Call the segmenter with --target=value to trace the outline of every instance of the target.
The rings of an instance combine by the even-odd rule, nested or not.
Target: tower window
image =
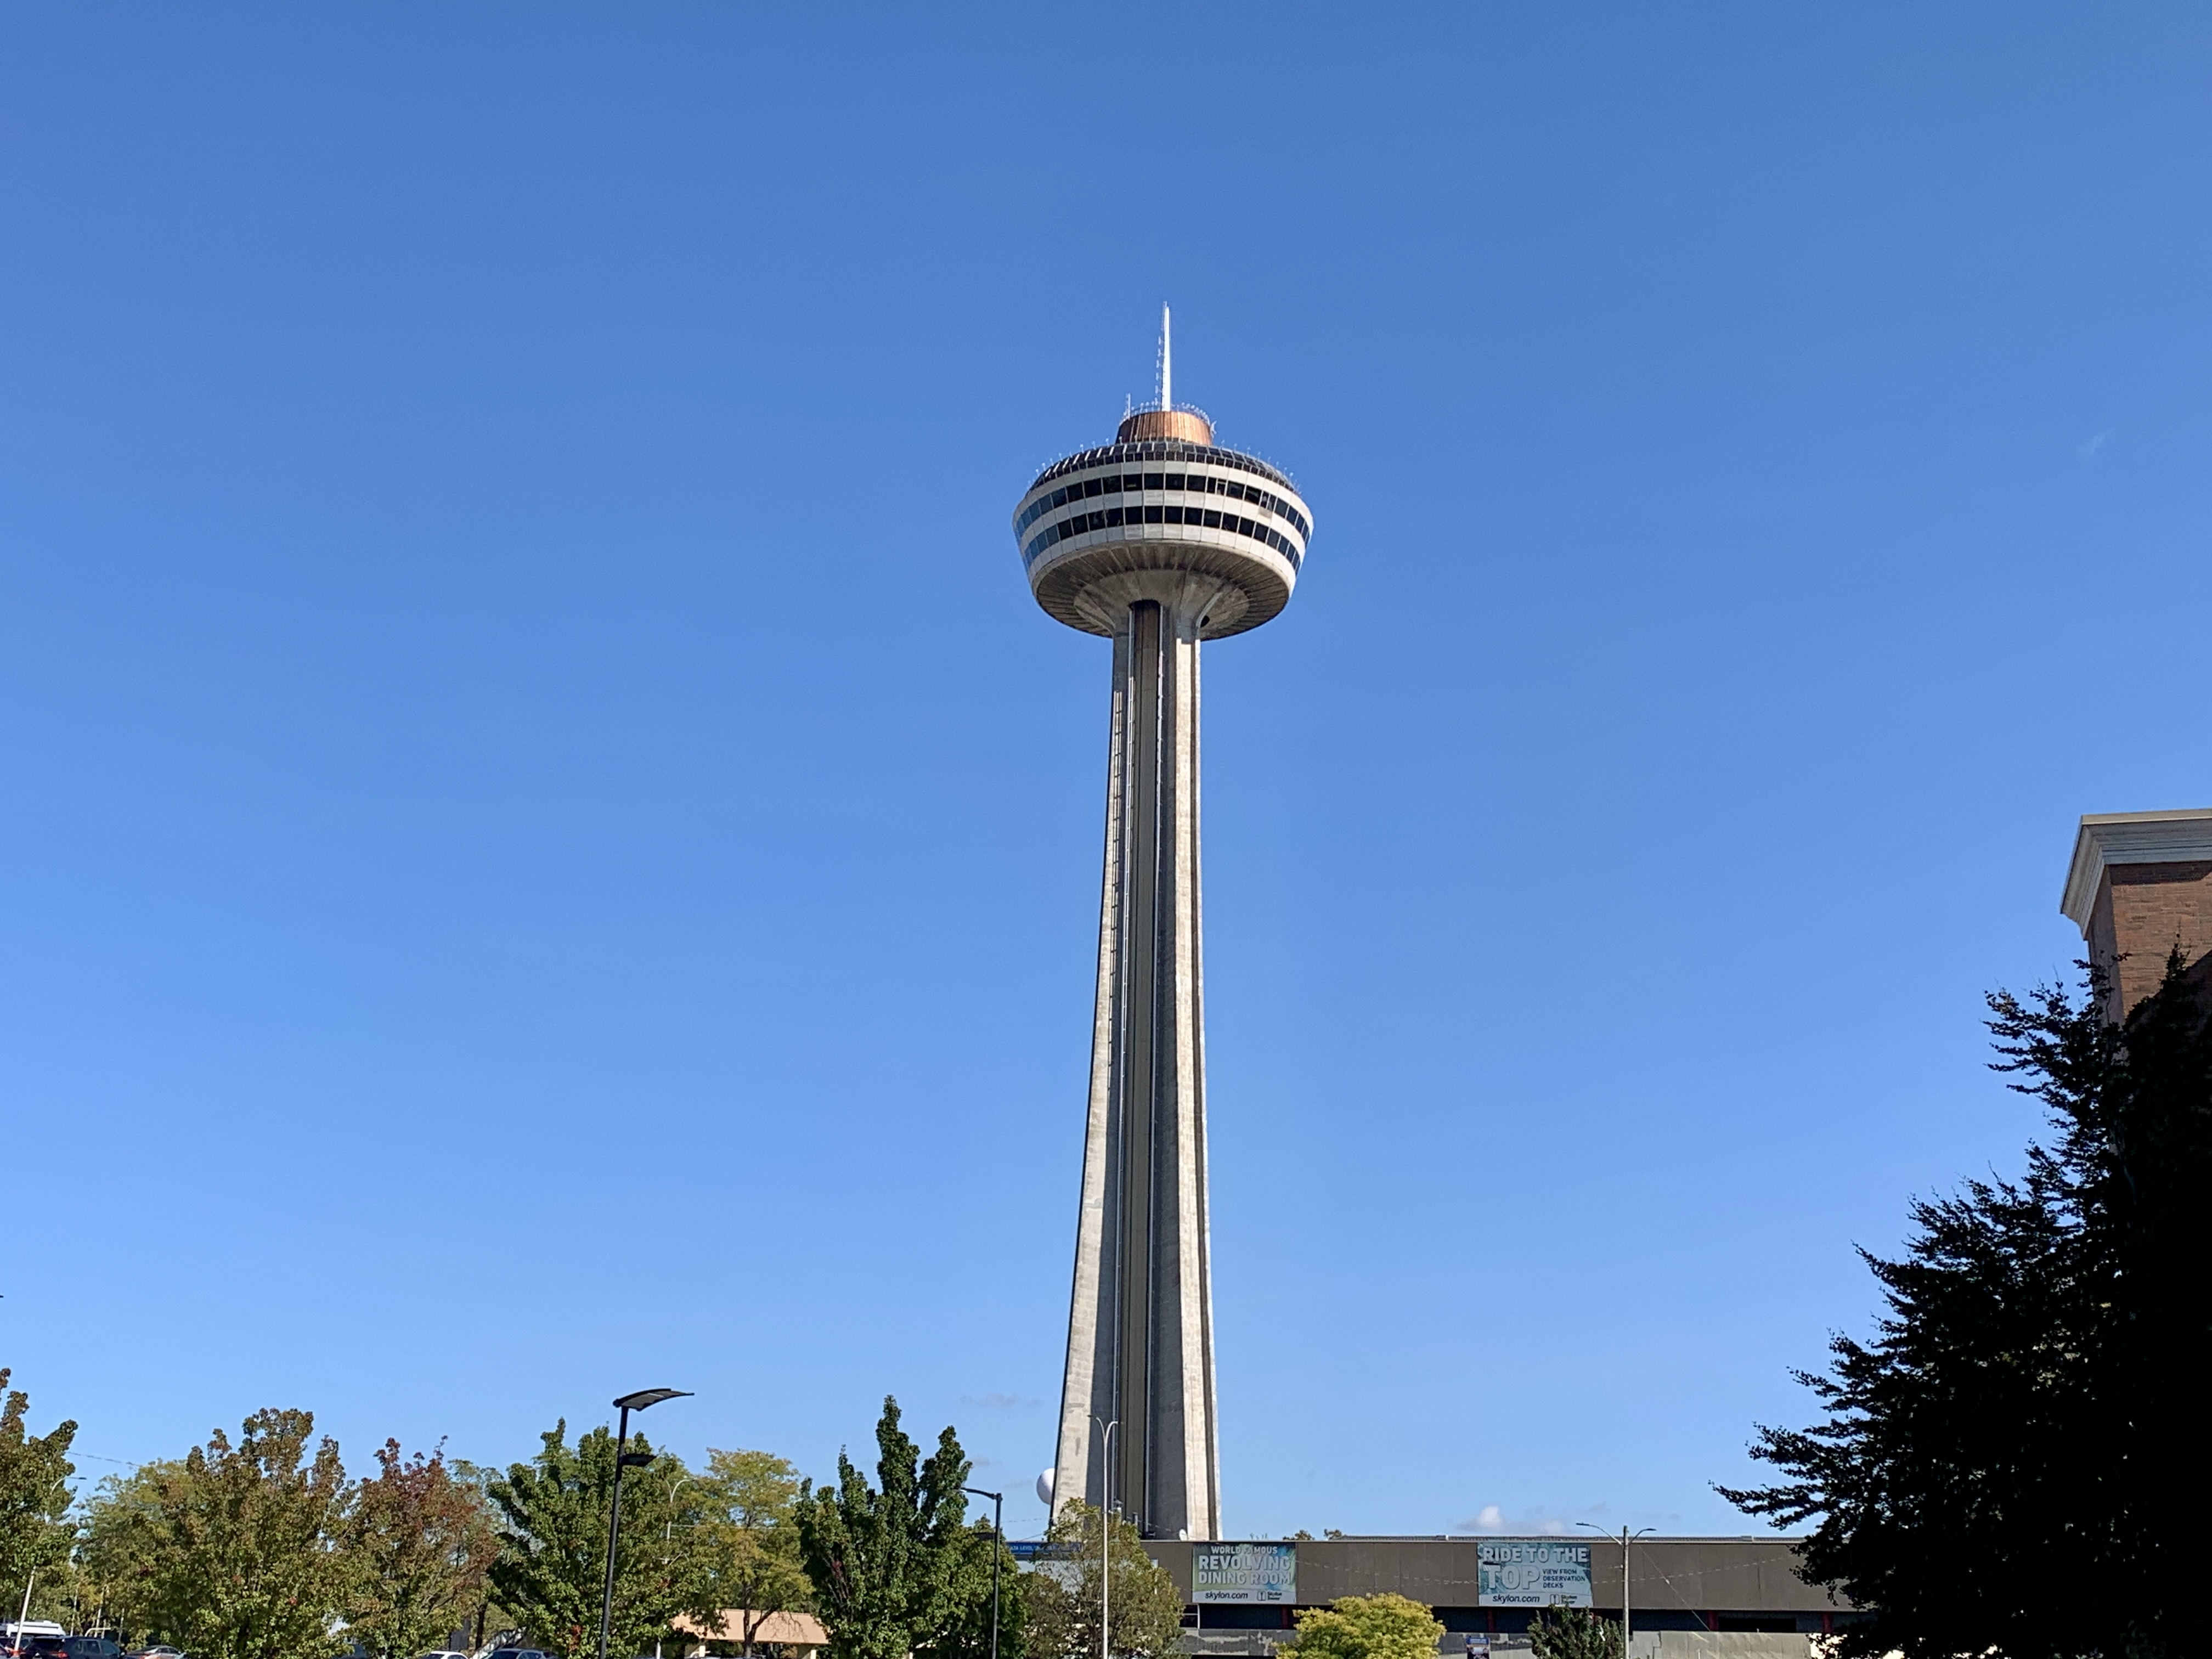
[[[1165,488],[1170,490],[1182,490],[1185,486],[1185,477],[1182,474],[1167,474],[1165,480]]]
[[[1184,522],[1184,509],[1177,506],[1170,506],[1165,508],[1166,518],[1165,522],[1172,524],[1180,524]]]
[[[1220,527],[1222,515],[1217,511],[1207,510],[1203,513],[1202,517],[1205,527]]]
[[[1143,475],[1144,482],[1143,487],[1149,489],[1160,489],[1164,488],[1164,475],[1159,473],[1147,473]]]
[[[1163,507],[1158,505],[1147,505],[1144,509],[1144,521],[1150,525],[1163,522]]]

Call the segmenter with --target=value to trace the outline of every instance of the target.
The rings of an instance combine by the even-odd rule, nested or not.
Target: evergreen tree
[[[2055,1135],[2032,1149],[2021,1181],[1968,1182],[1959,1195],[1914,1204],[1915,1234],[1895,1261],[1863,1252],[1888,1307],[1872,1342],[1837,1336],[1827,1375],[1800,1374],[1829,1415],[1806,1430],[1761,1428],[1753,1452],[1786,1474],[1777,1485],[1723,1493],[1747,1510],[1791,1527],[1818,1516],[1800,1571],[1873,1611],[1841,1634],[1844,1656],[1901,1651],[1914,1659],[1992,1650],[2018,1659],[2100,1655],[2145,1659],[2188,1650],[2189,1515],[2208,1474],[2208,1422],[2197,1398],[2202,1355],[2212,1350],[2212,1274],[2205,1273],[2203,1206],[2212,1182],[2212,1045],[2201,982],[2175,954],[2160,988],[2115,1026],[2103,1017],[2106,986],[2094,972],[2079,998],[2047,987],[2024,1001],[2005,993],[1990,998],[2001,1069],[2050,1109]]]
[[[946,1659],[988,1653],[993,1558],[999,1556],[1002,1599],[1001,1654],[1018,1654],[1022,1589],[1011,1556],[988,1530],[966,1526],[963,1486],[970,1467],[951,1426],[942,1431],[936,1450],[925,1462],[915,1443],[903,1432],[896,1400],[887,1396],[876,1433],[879,1452],[874,1487],[841,1450],[836,1486],[803,1487],[794,1511],[802,1560],[835,1659]]]

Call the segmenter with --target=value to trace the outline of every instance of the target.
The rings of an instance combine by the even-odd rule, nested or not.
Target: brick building
[[[2117,1021],[2160,984],[2171,951],[2179,946],[2199,981],[2212,981],[2212,808],[2089,816],[2082,817],[2060,908],[2081,928],[2092,962],[2110,977],[2109,1017]]]

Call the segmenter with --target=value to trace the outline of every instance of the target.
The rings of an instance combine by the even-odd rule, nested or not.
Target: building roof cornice
[[[2113,866],[2212,860],[2212,808],[2082,816],[2061,903],[2062,911],[2086,933],[2106,868]]]

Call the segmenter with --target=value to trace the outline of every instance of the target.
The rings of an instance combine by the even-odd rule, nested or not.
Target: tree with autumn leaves
[[[302,1410],[269,1409],[247,1417],[235,1441],[219,1429],[181,1459],[150,1463],[107,1486],[93,1505],[83,1554],[105,1600],[125,1627],[160,1637],[207,1659],[334,1659],[350,1645],[340,1629],[355,1601],[357,1573],[346,1546],[353,1492],[335,1443],[326,1437],[313,1446],[313,1417]]]
[[[483,1604],[487,1577],[499,1553],[499,1540],[478,1488],[458,1478],[440,1452],[404,1456],[397,1439],[378,1449],[379,1474],[359,1485],[345,1538],[357,1575],[348,1631],[371,1655],[402,1656],[444,1647],[454,1631],[466,1628]]]
[[[73,1544],[87,1586],[129,1634],[169,1641],[207,1659],[333,1659],[357,1642],[375,1659],[398,1659],[442,1646],[474,1624],[522,1630],[538,1646],[576,1659],[596,1648],[614,1448],[604,1425],[569,1443],[563,1424],[544,1436],[538,1457],[495,1475],[386,1442],[371,1479],[349,1480],[333,1440],[315,1438],[309,1413],[270,1409],[248,1417],[236,1438],[218,1431],[181,1459],[156,1462],[105,1484],[89,1504],[82,1534],[58,1519],[67,1506],[66,1424],[40,1441],[21,1434],[21,1406],[0,1429],[0,1475],[36,1465],[15,1510],[46,1515],[43,1535],[0,1513],[0,1542],[19,1556],[65,1566]],[[678,1618],[714,1626],[730,1608],[772,1613],[809,1605],[790,1513],[800,1483],[787,1462],[763,1452],[720,1451],[698,1475],[665,1454],[625,1479],[612,1632],[621,1653],[639,1653],[672,1636]],[[634,1435],[631,1449],[652,1457],[652,1449]]]
[[[497,1545],[490,1521],[475,1492],[457,1480],[441,1452],[405,1456],[396,1441],[378,1450],[379,1474],[357,1483],[348,1477],[334,1440],[315,1440],[310,1413],[273,1408],[248,1416],[235,1439],[219,1430],[181,1459],[158,1461],[105,1484],[89,1505],[79,1555],[101,1603],[126,1632],[168,1641],[209,1659],[334,1659],[357,1641],[378,1659],[395,1659],[442,1645],[480,1607],[485,1573]]]

